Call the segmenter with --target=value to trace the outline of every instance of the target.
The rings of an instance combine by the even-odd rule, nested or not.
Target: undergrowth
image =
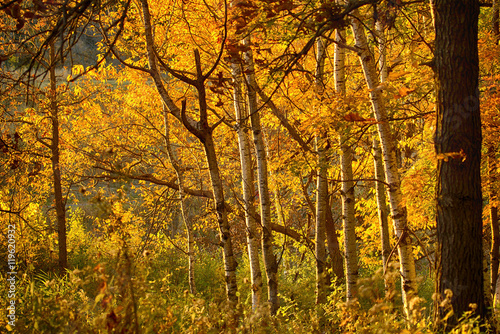
[[[342,284],[332,284],[327,302],[323,305],[315,305],[315,272],[313,259],[296,254],[287,254],[289,263],[280,270],[280,308],[276,316],[269,316],[266,307],[251,310],[248,260],[242,254],[238,274],[240,303],[236,306],[227,304],[223,284],[224,274],[220,259],[212,256],[213,250],[198,249],[195,267],[197,294],[190,294],[187,282],[187,262],[174,247],[152,247],[141,252],[140,239],[120,227],[123,221],[116,219],[113,232],[97,237],[92,237],[76,228],[71,231],[69,236],[85,247],[74,247],[72,269],[63,276],[29,266],[19,271],[16,284],[16,327],[8,326],[5,317],[0,317],[0,327],[18,333],[379,333],[435,333],[436,324],[431,323],[430,297],[422,293],[412,300],[409,318],[403,314],[397,285],[387,295],[384,291],[384,277],[380,270],[359,280],[359,300],[347,305],[344,300],[345,292]],[[492,326],[478,321],[471,311],[464,315],[452,333],[493,333]],[[6,277],[0,271],[0,294],[7,296]],[[399,279],[399,272],[394,268],[387,273],[396,283]],[[7,301],[3,298],[1,307],[5,310]]]

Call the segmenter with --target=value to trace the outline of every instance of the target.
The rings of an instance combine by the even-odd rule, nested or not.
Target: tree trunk
[[[223,258],[225,274],[226,291],[228,302],[234,305],[238,303],[236,273],[237,263],[234,257],[226,204],[224,196],[224,192],[215,150],[212,133],[215,128],[208,124],[207,104],[206,99],[205,80],[209,77],[202,73],[200,56],[198,50],[195,50],[196,80],[183,77],[182,80],[186,83],[195,87],[198,93],[199,122],[186,115],[186,102],[182,102],[182,109],[178,108],[171,98],[164,84],[156,63],[154,40],[152,32],[150,11],[147,0],[141,0],[147,52],[149,66],[150,68],[149,73],[153,80],[160,96],[163,102],[167,107],[170,113],[174,116],[194,135],[198,138],[203,145],[208,166],[219,229],[220,242],[223,249]]]
[[[357,297],[358,285],[357,287],[358,273],[358,259],[356,243],[355,220],[355,204],[354,187],[352,167],[352,151],[349,145],[345,142],[345,138],[341,137],[341,167],[342,171],[341,175],[342,181],[342,210],[344,226],[345,257],[347,286],[346,295],[348,304],[353,302]]]
[[[236,130],[237,132],[241,165],[243,200],[244,198],[245,219],[247,230],[247,244],[249,259],[252,289],[252,308],[254,311],[260,307],[262,302],[262,276],[260,267],[259,252],[259,243],[260,237],[257,228],[257,224],[255,219],[256,215],[254,203],[254,196],[255,192],[254,185],[254,178],[252,166],[252,161],[248,133],[249,129],[247,121],[248,117],[243,99],[242,88],[242,76],[240,64],[233,62],[231,65],[233,80],[233,98],[237,124]]]
[[[257,158],[258,184],[262,229],[262,249],[268,284],[268,295],[270,307],[270,311],[272,315],[276,314],[279,307],[278,292],[277,269],[277,264],[273,249],[273,238],[271,226],[271,203],[268,184],[268,177],[267,158],[264,140],[260,122],[260,115],[258,111],[255,76],[252,51],[250,48],[250,37],[244,39],[244,43],[249,49],[244,54],[244,60],[245,64],[244,69],[247,84],[248,104],[254,143]]]
[[[493,0],[492,9],[492,30],[495,37],[496,44],[498,44],[500,39],[500,14],[499,16],[500,10],[500,1],[498,0]]]
[[[483,266],[485,277],[484,283],[485,295],[485,303],[487,306],[492,305],[493,297],[495,294],[496,283],[498,278],[499,262],[500,233],[498,219],[498,211],[497,204],[498,198],[496,192],[497,169],[496,158],[496,148],[494,144],[487,145],[488,183],[489,210],[490,216],[491,237],[490,260],[490,269],[488,272],[488,262],[486,257]]]
[[[394,282],[392,279],[392,275],[387,275],[387,267],[390,253],[391,253],[390,239],[388,219],[388,212],[385,183],[386,181],[383,166],[382,154],[379,141],[378,142],[376,129],[374,129],[372,144],[374,163],[375,178],[378,182],[375,182],[379,223],[379,227],[381,242],[382,257],[384,276],[384,282],[386,297],[394,296],[391,292],[394,288]],[[386,43],[384,23],[377,19],[376,24],[376,30],[378,42],[380,82],[383,83],[387,80],[388,72],[386,58]]]
[[[56,60],[54,43],[50,44],[50,69],[49,73],[50,79],[50,114],[52,125],[51,155],[51,159],[53,175],[54,195],[57,220],[59,263],[59,269],[61,274],[65,274],[68,267],[67,250],[66,220],[65,213],[65,204],[62,192],[59,144],[60,137],[59,132],[59,126],[57,94],[57,87],[55,71],[55,66]]]
[[[335,283],[340,284],[344,278],[344,262],[342,254],[340,250],[340,246],[334,220],[332,214],[330,202],[327,202],[328,207],[326,211],[326,234],[328,249],[333,273],[337,279]]]
[[[380,82],[382,83],[386,81],[388,75],[388,71],[386,58],[387,54],[386,50],[387,48],[386,44],[385,29],[384,24],[381,20],[377,20],[375,24],[377,40],[378,41],[379,61],[378,60],[379,66],[379,70]]]
[[[344,234],[345,265],[346,271],[346,293],[347,303],[351,303],[357,298],[358,262],[355,227],[354,186],[352,168],[352,153],[351,149],[346,142],[346,136],[342,134],[339,139],[341,148],[342,192],[342,211]],[[341,98],[345,98],[346,93],[345,76],[345,50],[336,43],[334,54],[334,71],[336,92]],[[336,41],[340,43],[343,41],[342,31],[336,30]]]
[[[316,271],[316,304],[322,304],[326,302],[327,289],[326,256],[325,240],[326,236],[326,211],[328,208],[328,191],[327,168],[326,139],[326,134],[317,134],[315,139],[318,158],[316,196],[316,218],[315,241]],[[326,48],[321,37],[316,40],[316,62],[315,85],[317,99],[320,100],[324,89],[323,77],[324,75],[324,64]]]
[[[326,302],[327,289],[326,260],[326,250],[325,246],[326,230],[326,210],[328,210],[328,188],[327,173],[326,144],[326,140],[317,136],[318,167],[316,194],[316,220],[315,243],[316,267],[316,304],[322,304]]]
[[[470,310],[470,303],[476,304],[476,314],[485,315],[482,262],[483,257],[482,244],[482,198],[480,168],[482,135],[481,130],[478,81],[479,70],[478,49],[478,24],[479,4],[478,0],[434,0],[434,11],[436,33],[435,46],[436,95],[437,115],[435,145],[438,161],[437,208],[437,230],[438,250],[437,273],[437,292],[440,294],[453,293],[450,301],[455,314],[447,320],[447,325],[454,325],[465,311]],[[437,305],[437,315],[444,316],[447,311]]]
[[[377,128],[381,145],[384,162],[384,168],[387,182],[389,186],[388,192],[391,214],[394,226],[395,234],[398,239],[397,245],[400,262],[400,269],[402,284],[402,294],[404,305],[404,310],[409,320],[410,318],[410,301],[416,293],[416,275],[412,242],[408,229],[407,218],[407,210],[403,203],[402,198],[400,178],[397,166],[394,141],[387,118],[387,113],[379,85],[379,80],[377,76],[374,58],[369,49],[364,29],[357,18],[357,11],[353,11],[353,16],[350,20],[353,33],[356,41],[356,45],[367,84],[370,94],[371,101],[377,123]]]
[[[387,268],[389,257],[391,250],[388,217],[388,212],[386,195],[385,176],[383,168],[383,163],[381,153],[380,145],[375,132],[373,140],[373,149],[374,161],[375,179],[377,180],[375,183],[376,192],[380,234],[382,255],[383,269],[384,273],[387,273]],[[390,279],[391,275],[384,275],[384,282],[386,297],[391,290],[394,289],[394,282]]]
[[[168,112],[165,105],[163,104],[165,132],[165,144],[167,153],[169,160],[175,171],[177,177],[179,190],[178,191],[181,210],[181,214],[186,230],[188,242],[188,249],[187,253],[188,257],[188,279],[190,291],[192,294],[196,294],[196,289],[194,271],[194,241],[192,227],[191,223],[188,218],[185,205],[184,180],[184,174],[181,165],[180,159],[177,157],[172,149],[170,141],[170,130],[168,118]]]
[[[229,301],[235,304],[238,302],[237,290],[236,271],[237,263],[233,253],[232,240],[230,232],[230,227],[227,215],[227,209],[224,196],[223,185],[221,179],[212,136],[211,134],[205,138],[204,147],[209,170],[212,187],[214,195],[215,205],[219,227],[219,232],[223,253],[225,272],[226,290],[227,296]]]

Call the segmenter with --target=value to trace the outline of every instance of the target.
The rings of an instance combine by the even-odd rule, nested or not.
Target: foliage
[[[406,318],[401,308],[399,274],[391,269],[387,273],[397,284],[385,293],[374,177],[372,142],[376,122],[350,30],[345,30],[347,93],[344,99],[335,90],[334,30],[348,28],[342,7],[327,1],[153,0],[149,3],[157,66],[173,104],[184,107],[180,114],[193,120],[200,117],[199,91],[186,83],[195,80],[198,69],[206,75],[208,121],[215,144],[236,258],[239,305],[228,305],[224,288],[225,275],[217,215],[203,144],[186,127],[186,121],[168,116],[151,75],[141,1],[15,1],[0,5],[0,226],[0,259],[8,259],[7,225],[16,224],[17,288],[16,330],[21,333],[273,333],[433,333],[440,323],[432,320],[434,273],[436,167],[438,160],[455,156],[435,156],[433,143],[436,119],[433,74],[430,64],[434,31],[430,7],[419,2],[378,1],[376,6],[360,6],[358,16],[368,30],[373,57],[380,58],[374,20],[383,20],[387,41],[388,79],[378,87],[386,102],[397,153],[403,199],[407,212],[420,284],[419,295],[413,298],[411,318]],[[243,67],[243,52],[253,51],[262,127],[267,147],[275,253],[278,261],[280,308],[276,316],[269,316],[266,305],[252,310],[250,274],[240,160],[234,108],[232,64]],[[314,241],[315,201],[318,163],[314,137],[323,134],[327,140],[329,201],[334,227],[342,246],[341,217],[340,135],[352,147],[356,202],[356,232],[360,274],[358,301],[347,306],[344,301],[344,282],[329,269],[329,302],[316,306]],[[492,145],[498,159],[500,51],[497,39],[489,30],[490,9],[484,7],[480,22],[481,100],[484,152]],[[57,274],[58,244],[51,162],[52,98],[59,107],[60,165],[67,221],[69,269],[65,275]],[[182,166],[187,219],[192,223],[195,242],[194,271],[197,293],[189,294],[186,233],[178,199],[178,180],[166,154],[164,117],[171,119],[170,142]],[[314,41],[320,34],[328,44],[323,89],[319,94],[314,78],[316,67]],[[477,319],[472,311],[463,315],[453,333],[494,332],[493,324]],[[7,307],[6,263],[0,272],[1,308]],[[49,88],[47,73],[54,66],[57,78],[56,92]],[[47,59],[50,44],[55,43],[59,60],[54,65]],[[72,55],[80,48],[97,57],[88,61]],[[398,260],[397,243],[391,231],[391,262]],[[486,222],[488,208],[499,204],[489,197],[483,211]],[[483,187],[499,188],[484,176]],[[200,53],[200,69],[196,68],[195,49]],[[239,41],[251,35],[252,43],[246,46]],[[97,45],[82,45],[85,36]],[[0,317],[1,328],[13,329]],[[253,205],[260,202],[256,191]],[[491,234],[485,222],[486,238]]]

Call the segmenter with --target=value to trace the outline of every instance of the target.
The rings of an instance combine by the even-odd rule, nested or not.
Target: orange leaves
[[[463,162],[465,161],[467,156],[463,150],[461,148],[459,152],[452,152],[440,153],[436,155],[436,157],[438,160],[442,159],[443,161],[448,162],[450,158],[453,159],[460,159],[462,163]]]
[[[372,118],[365,119],[365,118],[356,113],[352,112],[343,116],[344,120],[348,121],[349,122],[362,122],[366,124],[376,124],[378,123],[376,119]]]
[[[398,95],[397,93],[394,97],[397,99],[404,97],[410,94],[411,93],[415,92],[415,89],[409,88],[404,86],[398,89]]]

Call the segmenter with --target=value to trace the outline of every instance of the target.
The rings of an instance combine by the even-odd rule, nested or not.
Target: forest
[[[500,231],[498,218],[500,109],[500,0],[0,0],[0,306],[0,332],[29,333],[495,333],[500,332]]]

